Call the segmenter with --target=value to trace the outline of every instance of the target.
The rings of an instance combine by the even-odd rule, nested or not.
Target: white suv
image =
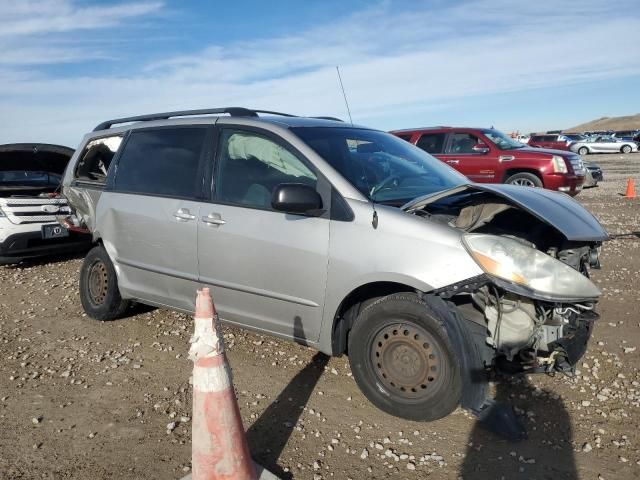
[[[57,217],[68,215],[69,209],[66,199],[58,194],[61,179],[65,168],[75,150],[63,146],[33,143],[0,145],[0,264],[8,264],[17,263],[26,258],[62,252],[79,251],[87,248],[89,237],[80,233],[70,231],[58,223]]]

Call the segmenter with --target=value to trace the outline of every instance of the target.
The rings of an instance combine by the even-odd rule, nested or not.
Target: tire
[[[625,145],[621,147],[621,152],[627,154],[631,152],[632,151],[632,147],[629,145]]]
[[[129,306],[130,302],[122,299],[119,291],[115,269],[104,247],[99,245],[88,252],[81,267],[79,288],[81,302],[84,310],[88,316],[94,319],[104,321],[113,320],[121,317]]]
[[[578,150],[578,154],[584,156],[588,154],[589,154],[589,149],[586,147],[580,147]]]
[[[384,297],[362,310],[356,319],[349,335],[349,360],[354,377],[360,389],[371,403],[387,413],[405,419],[419,421],[432,421],[447,416],[459,405],[462,397],[463,385],[460,363],[444,324],[448,319],[431,307],[428,302],[411,293],[399,293]]]
[[[524,172],[520,172],[510,176],[505,183],[515,185],[543,188],[543,184],[538,176],[532,173]]]

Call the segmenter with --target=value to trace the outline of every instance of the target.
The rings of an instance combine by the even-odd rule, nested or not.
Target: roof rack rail
[[[266,114],[282,116],[289,117],[297,117],[297,115],[273,111],[265,110],[253,110],[253,112],[258,113],[262,113]]]
[[[164,120],[175,117],[196,116],[200,115],[223,114],[228,114],[232,116],[247,117],[257,117],[259,113],[278,115],[290,117],[295,117],[295,115],[290,114],[264,110],[255,110],[239,107],[226,107],[222,108],[202,109],[168,112],[121,118],[106,121],[101,123],[94,128],[94,131],[105,130],[110,128],[114,125],[135,122],[143,121]]]
[[[325,120],[329,120],[343,122],[345,121],[341,119],[336,117],[328,116],[313,116],[315,117],[310,117],[312,118]]]

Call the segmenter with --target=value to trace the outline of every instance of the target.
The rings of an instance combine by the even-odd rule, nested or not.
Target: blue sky
[[[339,64],[355,122],[385,129],[447,124],[485,126],[526,132],[568,127],[599,117],[640,113],[640,13],[635,0],[604,1],[600,0],[515,2],[506,0],[432,1],[291,1],[135,0],[125,1],[41,0],[0,0],[0,142],[45,141],[76,146],[87,131],[104,119],[167,110],[224,106],[243,106],[308,115],[347,116],[334,67]]]

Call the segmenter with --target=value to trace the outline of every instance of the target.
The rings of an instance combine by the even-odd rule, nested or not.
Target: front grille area
[[[56,215],[70,214],[71,210],[67,203],[66,199],[58,198],[36,197],[25,198],[21,197],[11,197],[7,198],[0,198],[0,209],[5,216],[14,224],[40,223],[47,223],[56,222]]]
[[[580,156],[576,155],[568,157],[569,161],[575,174],[579,176],[584,176],[586,172],[585,169],[584,165]]]

